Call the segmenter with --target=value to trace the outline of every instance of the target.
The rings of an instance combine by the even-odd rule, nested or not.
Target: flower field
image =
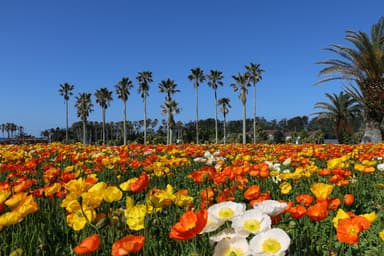
[[[69,145],[52,143],[31,145],[0,145],[0,255],[175,255],[350,255],[384,255],[384,144],[344,145],[317,145],[313,144],[295,145],[244,145],[240,144],[218,145],[150,145],[102,146],[75,144]]]

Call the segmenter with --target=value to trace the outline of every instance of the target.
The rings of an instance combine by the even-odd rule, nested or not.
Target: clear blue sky
[[[316,102],[327,100],[325,93],[339,92],[343,85],[342,81],[315,86],[321,66],[314,63],[335,56],[321,49],[332,43],[347,44],[344,38],[346,30],[367,31],[383,14],[384,0],[323,0],[319,1],[297,0],[196,0],[192,1],[172,0],[111,1],[83,0],[54,1],[50,0],[23,1],[15,0],[0,2],[0,123],[12,122],[23,126],[27,133],[37,136],[45,129],[65,126],[65,106],[63,98],[58,94],[59,84],[67,82],[75,85],[74,95],[69,102],[69,124],[79,121],[74,107],[76,95],[82,92],[94,93],[98,88],[106,87],[114,91],[114,85],[124,76],[130,77],[135,84],[127,103],[127,120],[143,120],[143,104],[136,90],[137,84],[135,78],[138,71],[151,70],[154,77],[148,100],[148,118],[162,118],[160,107],[165,97],[159,93],[158,84],[162,79],[173,78],[181,91],[174,98],[181,103],[182,112],[174,119],[185,122],[194,120],[194,92],[192,84],[187,78],[191,68],[200,67],[207,73],[213,68],[223,71],[225,86],[218,89],[218,97],[230,97],[232,108],[227,116],[230,120],[241,119],[241,103],[230,87],[233,75],[244,71],[244,66],[252,62],[261,64],[265,72],[257,90],[257,115],[269,120],[308,115],[317,111],[313,107]],[[203,83],[199,88],[199,119],[214,117],[213,90]],[[114,99],[107,111],[107,121],[119,121],[123,119],[122,102],[114,95]],[[94,110],[88,118],[92,121],[101,121],[101,111],[93,95]],[[246,114],[250,119],[253,113],[252,88],[250,88]]]

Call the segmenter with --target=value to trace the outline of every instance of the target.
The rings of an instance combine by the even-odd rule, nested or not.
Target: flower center
[[[225,219],[229,219],[233,217],[233,210],[230,208],[226,207],[221,209],[220,208],[218,215],[220,218]]]
[[[239,249],[235,248],[231,248],[229,249],[225,252],[224,256],[242,256],[244,255],[242,251]]]
[[[243,227],[246,231],[250,232],[254,232],[259,230],[260,228],[260,223],[256,220],[246,220],[243,225]]]
[[[268,239],[263,242],[262,247],[263,252],[270,253],[274,253],[278,252],[281,248],[281,246],[278,240],[271,238]]]

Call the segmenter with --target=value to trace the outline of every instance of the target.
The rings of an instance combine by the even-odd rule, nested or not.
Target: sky
[[[192,82],[187,78],[192,68],[200,67],[206,74],[211,70],[223,71],[224,85],[218,89],[218,97],[228,97],[232,107],[227,115],[228,120],[242,119],[242,106],[238,96],[230,86],[234,81],[231,77],[245,71],[244,65],[258,63],[264,71],[262,79],[257,85],[257,116],[272,120],[306,115],[313,119],[316,110],[314,106],[316,102],[327,101],[325,93],[339,93],[346,83],[342,81],[314,85],[320,80],[319,71],[324,67],[316,62],[338,57],[323,49],[334,43],[349,46],[344,36],[347,30],[369,32],[372,25],[376,23],[383,14],[384,0],[312,0],[192,0],[109,0],[68,0],[64,1],[44,0],[0,1],[0,124],[10,122],[24,127],[26,133],[39,137],[43,130],[57,127],[65,128],[65,105],[63,97],[58,92],[60,84],[69,83],[75,85],[74,94],[69,101],[69,125],[80,120],[76,115],[75,98],[81,92],[93,93],[94,110],[87,120],[102,122],[101,108],[96,103],[94,94],[97,89],[105,87],[114,92],[113,99],[106,113],[107,122],[123,120],[123,102],[116,97],[114,85],[124,77],[128,77],[135,83],[127,102],[127,120],[134,121],[143,119],[143,102],[137,91],[136,73],[146,70],[153,72],[153,82],[150,87],[147,105],[148,118],[166,119],[161,113],[160,105],[164,102],[164,95],[159,92],[158,86],[161,81],[169,78],[175,81],[180,92],[173,97],[180,103],[182,111],[174,117],[176,121],[188,122],[195,120],[195,94]],[[214,91],[205,83],[199,85],[199,119],[214,118]],[[247,118],[253,118],[253,88],[250,86],[247,104]]]

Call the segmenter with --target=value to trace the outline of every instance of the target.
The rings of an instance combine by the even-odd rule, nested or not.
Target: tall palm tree
[[[235,92],[239,90],[239,98],[242,103],[242,108],[243,128],[243,139],[242,143],[246,145],[246,104],[248,91],[248,87],[250,86],[248,74],[247,73],[241,74],[240,73],[236,76],[232,76],[236,83],[232,84],[231,85],[231,86]]]
[[[218,103],[217,98],[217,90],[218,86],[223,86],[223,80],[222,82],[223,77],[222,72],[217,70],[210,70],[210,74],[207,76],[208,82],[208,86],[212,87],[214,91],[215,109],[215,142],[217,145],[218,141],[218,114],[217,107]]]
[[[335,125],[335,132],[339,143],[344,144],[346,141],[346,136],[351,136],[353,131],[351,123],[354,118],[358,117],[361,109],[360,106],[354,98],[342,91],[338,94],[333,94],[325,93],[326,97],[331,101],[329,102],[319,102],[315,104],[315,108],[321,109],[325,110],[320,112],[314,113],[314,115],[317,115],[319,119],[325,118],[331,120]]]
[[[61,96],[63,96],[65,101],[66,107],[66,142],[68,142],[68,103],[70,96],[72,96],[73,95],[74,85],[72,85],[68,83],[63,83],[65,84],[60,84],[59,92]]]
[[[91,93],[78,93],[80,94],[76,97],[76,101],[75,106],[77,109],[77,116],[81,119],[83,126],[83,144],[86,144],[86,125],[89,114],[93,111],[93,104],[91,100]]]
[[[264,71],[264,70],[260,68],[260,64],[258,64],[250,63],[250,65],[246,65],[245,67],[249,77],[249,79],[252,84],[254,88],[253,102],[254,104],[253,123],[253,142],[255,145],[256,141],[256,85],[262,78],[262,76],[261,76]]]
[[[229,110],[231,107],[230,103],[230,99],[225,97],[218,99],[218,105],[221,105],[220,111],[223,113],[223,143],[226,144],[226,116],[229,111]]]
[[[324,78],[317,83],[322,83],[327,81],[340,79],[349,81],[356,86],[360,92],[361,98],[356,100],[362,101],[363,111],[363,116],[365,129],[362,142],[371,142],[378,143],[382,141],[383,137],[383,132],[380,127],[384,117],[384,16],[378,22],[372,26],[370,36],[364,32],[346,31],[345,39],[355,47],[351,48],[336,44],[332,44],[326,50],[338,55],[339,58],[318,62],[320,64],[324,64],[327,66],[320,71],[320,75],[324,76]]]
[[[126,124],[127,120],[126,113],[126,103],[130,94],[130,89],[134,88],[133,87],[133,84],[131,80],[127,77],[124,77],[115,85],[116,93],[119,99],[121,99],[123,102],[123,113],[124,117],[123,124],[123,133],[124,145],[128,144],[127,143],[127,139]]]
[[[102,109],[102,122],[103,120],[102,127],[102,143],[105,144],[105,132],[106,114],[106,110],[109,106],[111,101],[112,101],[112,91],[111,91],[107,88],[104,87],[104,88],[97,89],[95,93],[96,99],[96,103],[98,103]]]
[[[199,120],[198,113],[198,90],[199,84],[205,81],[205,78],[203,70],[201,70],[198,66],[197,68],[191,69],[191,73],[188,75],[188,79],[191,81],[193,81],[193,85],[195,89],[195,112],[196,118],[195,122],[196,130],[196,144],[199,144],[199,131],[198,124]]]
[[[137,79],[139,83],[138,92],[140,93],[143,100],[144,106],[144,143],[146,146],[147,142],[147,118],[146,101],[148,94],[149,96],[148,90],[149,92],[149,85],[152,81],[153,82],[152,76],[152,72],[148,71],[142,71],[144,72],[139,72],[137,77],[135,78]]]
[[[168,114],[167,127],[167,144],[170,144],[172,141],[172,128],[173,112],[177,112],[175,111],[171,111],[178,106],[174,106],[176,102],[172,103],[174,102],[171,96],[180,91],[176,89],[177,85],[174,80],[172,80],[168,78],[167,80],[162,80],[159,84],[159,88],[161,93],[166,93],[165,102],[162,106],[163,112]]]

